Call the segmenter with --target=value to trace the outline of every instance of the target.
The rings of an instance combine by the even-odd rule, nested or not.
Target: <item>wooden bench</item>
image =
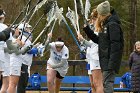
[[[63,86],[60,88],[60,91],[89,91],[91,89],[90,86],[90,81],[88,76],[64,76],[66,77],[62,80],[62,84],[73,84],[69,87]],[[31,87],[27,87],[26,90],[29,91],[46,91],[49,89],[46,87],[42,87],[42,85],[40,89],[35,89]],[[129,92],[132,91],[128,88],[123,88],[115,87],[114,90],[116,92]],[[119,85],[121,80],[121,77],[115,77],[114,85]],[[41,76],[41,83],[46,83],[47,82],[46,77],[47,76]],[[79,84],[80,85],[84,85],[82,86],[75,86]]]

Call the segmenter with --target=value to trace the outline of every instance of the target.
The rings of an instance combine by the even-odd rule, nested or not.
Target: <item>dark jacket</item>
[[[123,35],[120,25],[120,21],[115,11],[113,9],[111,12],[112,15],[106,19],[106,20],[103,24],[104,30],[101,32],[100,32],[98,36],[95,34],[94,33],[89,27],[90,26],[85,27],[84,30],[88,37],[94,42],[99,44],[99,57],[101,68],[104,72],[105,71],[111,70],[116,72],[117,74],[119,71],[120,66],[121,62],[123,49]]]
[[[4,41],[8,40],[10,36],[10,32],[12,32],[12,29],[11,28],[7,28],[5,29],[1,32],[0,33],[0,41]]]
[[[140,53],[136,52],[132,52],[129,58],[129,64],[131,71],[132,75],[131,80],[132,90],[135,91],[139,91],[140,93]]]

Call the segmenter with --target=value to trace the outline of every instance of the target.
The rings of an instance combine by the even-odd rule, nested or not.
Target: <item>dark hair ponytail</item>
[[[0,7],[0,15],[4,15],[5,16],[6,15],[5,11],[1,8],[1,5]]]
[[[59,41],[64,42],[61,37],[58,37],[56,41]]]

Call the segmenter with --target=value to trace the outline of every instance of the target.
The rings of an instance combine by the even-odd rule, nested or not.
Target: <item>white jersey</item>
[[[55,43],[53,42],[51,43],[49,43],[50,49],[50,57],[48,61],[48,64],[53,65],[55,65],[61,62],[61,59],[68,59],[69,57],[69,52],[68,48],[64,45],[61,51],[59,52],[57,52],[55,45]],[[60,75],[64,77],[67,72],[68,68],[68,62],[67,62],[64,64],[65,65],[59,68],[54,69],[57,70],[60,74]]]
[[[10,54],[8,53],[4,53],[5,56],[4,57],[5,63],[4,61],[3,68],[4,72],[2,73],[3,77],[11,75],[10,74]],[[7,47],[7,44],[5,42],[4,47]]]
[[[87,52],[86,50],[87,54],[86,52],[86,58],[89,59],[99,60],[98,49],[98,44],[95,43],[90,40],[89,43],[90,41],[91,45],[90,47],[87,47]]]
[[[14,53],[13,52],[10,56],[10,75],[20,76],[21,72],[21,68],[22,64],[24,61],[22,57],[24,55],[21,54],[17,55]],[[25,37],[23,36],[22,35],[22,40],[20,41],[25,41]],[[13,38],[12,41],[13,42],[17,42],[14,40],[17,40]],[[29,60],[27,58],[23,58],[26,60],[26,59]]]
[[[8,61],[4,58],[6,58],[6,54],[5,56],[4,50],[5,42],[4,41],[0,41],[0,52],[1,56],[0,57],[0,61],[5,61],[3,62]],[[8,26],[2,23],[0,23],[0,32],[1,32],[8,27]]]
[[[10,75],[20,76],[21,72],[22,61],[21,56],[22,55],[16,55],[15,53],[11,53],[13,54],[10,54]]]
[[[8,27],[8,26],[2,23],[0,23],[0,32],[1,32]],[[0,49],[3,50],[4,48],[4,44],[5,42],[4,41],[0,41]]]
[[[57,64],[61,61],[62,57],[64,59],[68,59],[69,57],[69,53],[68,48],[64,45],[61,51],[59,52],[57,52],[55,45],[55,43],[53,42],[49,44],[51,48],[50,49],[50,58],[49,59],[53,61],[53,64]]]
[[[23,55],[21,55],[23,65],[24,64],[30,66],[32,63],[32,59],[33,55],[31,54],[27,54],[27,53]],[[29,39],[24,43],[26,44],[22,47],[24,48],[30,45],[31,45],[31,41]],[[26,38],[23,34],[22,39],[23,43],[25,41],[27,37]]]
[[[92,70],[101,69],[99,61],[98,48],[98,44],[95,43],[90,40],[89,43],[90,41],[91,45],[90,47],[87,47],[86,56],[88,63],[89,65],[90,63],[90,70],[88,70],[88,74],[92,74],[91,73]]]
[[[20,66],[22,61],[21,56],[21,54],[17,55],[15,53],[11,53],[13,54],[10,54],[10,66]],[[12,38],[12,42],[16,42],[16,39],[14,38]],[[18,64],[16,64],[14,63],[18,62]]]
[[[8,26],[2,23],[0,23],[0,32],[1,32],[8,27]]]

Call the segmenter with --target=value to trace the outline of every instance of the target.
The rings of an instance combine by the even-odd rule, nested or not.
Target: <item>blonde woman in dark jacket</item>
[[[103,78],[104,92],[107,93],[113,93],[114,88],[113,87],[115,76],[115,74],[119,72],[119,70],[121,62],[122,55],[123,49],[123,34],[120,25],[120,21],[118,16],[114,10],[110,11],[110,3],[108,1],[104,1],[106,2],[103,2],[97,6],[98,17],[95,24],[95,31],[99,32],[99,33],[98,37],[89,27],[90,26],[86,26],[85,25],[84,30],[88,36],[93,42],[98,43],[99,47],[99,59],[102,71],[103,71]]]

